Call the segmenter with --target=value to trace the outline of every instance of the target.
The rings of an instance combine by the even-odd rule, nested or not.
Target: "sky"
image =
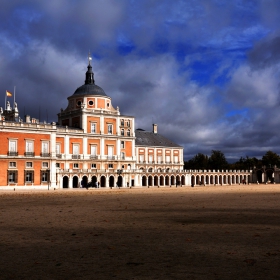
[[[57,112],[67,107],[67,100],[84,81],[88,62],[88,52],[92,55],[92,65],[96,83],[111,97],[113,106],[120,108],[121,114],[135,116],[135,127],[151,131],[153,122],[158,125],[158,132],[184,147],[184,159],[189,160],[199,152],[210,156],[212,150],[222,151],[230,163],[236,161],[241,157],[254,157],[261,158],[269,149],[280,155],[280,15],[280,0],[272,0],[109,0],[50,0],[46,1],[28,0],[0,0],[0,73],[1,77],[0,90],[0,107],[5,107],[5,90],[13,91],[16,86],[16,101],[22,118],[26,114],[44,121],[57,121]],[[12,103],[14,98],[7,99]]]

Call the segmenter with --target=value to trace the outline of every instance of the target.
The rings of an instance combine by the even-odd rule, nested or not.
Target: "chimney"
[[[157,134],[157,124],[153,124],[153,133],[156,134]]]
[[[27,115],[25,116],[26,122],[26,123],[30,123],[31,122],[30,117],[31,116]]]

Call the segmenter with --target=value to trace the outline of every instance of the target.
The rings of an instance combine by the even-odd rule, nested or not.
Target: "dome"
[[[107,96],[103,89],[100,87],[94,84],[85,84],[76,89],[76,90],[73,95],[96,95]]]
[[[92,70],[92,67],[90,63],[91,59],[89,55],[89,60],[88,69],[85,76],[86,76],[85,83],[85,84],[76,89],[76,90],[73,95],[96,95],[107,96],[102,88],[96,85],[95,82],[94,78],[94,74]]]

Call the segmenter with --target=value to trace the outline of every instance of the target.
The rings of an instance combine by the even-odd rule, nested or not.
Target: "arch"
[[[220,175],[218,177],[218,184],[221,184],[222,186],[223,182],[223,177],[224,176]]]
[[[88,178],[85,174],[82,178],[81,185],[82,189],[83,188],[87,187],[88,182]]]
[[[106,187],[106,178],[103,174],[100,178],[100,186],[102,187]]]
[[[97,177],[96,176],[92,176],[91,180],[92,184],[91,183],[92,187],[96,187],[97,185]]]
[[[181,184],[181,179],[179,175],[177,175],[176,178],[176,186],[180,186]]]
[[[118,187],[123,187],[123,178],[120,174],[117,178],[117,183]]]
[[[164,184],[164,176],[162,174],[160,177],[160,186],[163,186]]]
[[[235,176],[233,174],[231,180],[232,184],[236,184],[235,180]]]
[[[68,176],[64,176],[63,179],[63,188],[69,188],[69,180]]]
[[[150,174],[150,176],[148,176],[148,186],[153,186],[153,178]]]
[[[166,175],[165,178],[165,185],[169,185],[169,176]]]
[[[193,174],[191,177],[191,186],[194,186],[195,184],[195,176]]]
[[[154,184],[152,185],[157,186],[159,185],[159,183],[158,176],[155,176],[154,179]]]
[[[142,176],[142,186],[147,186],[147,180],[146,176]]]
[[[227,184],[227,179],[226,175],[224,175],[222,181],[223,179],[223,184]]]
[[[201,176],[200,185],[204,185],[205,183],[205,179],[203,175]]]
[[[205,178],[205,184],[209,185],[209,175],[206,175]]]
[[[153,172],[153,168],[151,166],[148,170],[148,172]]]
[[[210,184],[214,184],[214,179],[213,175],[210,175]]]
[[[214,180],[215,184],[218,184],[219,180],[218,182],[218,175],[215,175],[215,179]]]
[[[173,174],[171,177],[171,180],[170,185],[175,185],[175,178]]]
[[[181,181],[181,186],[185,185],[186,184],[185,180],[185,176],[183,175],[182,174]]]
[[[194,184],[199,185],[200,183],[200,179],[199,175],[196,175],[196,183]]]
[[[111,175],[109,178],[109,187],[111,187],[111,188],[115,186],[115,180],[114,176]]]
[[[79,186],[79,180],[78,176],[74,175],[76,176],[73,176],[72,180],[73,184],[73,188],[78,188]]]
[[[230,186],[232,182],[231,181],[231,176],[229,174],[227,177],[227,182]]]

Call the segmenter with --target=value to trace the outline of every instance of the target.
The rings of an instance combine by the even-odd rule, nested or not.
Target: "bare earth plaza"
[[[279,185],[251,185],[221,186],[173,187],[122,189],[98,189],[16,191],[15,192],[0,190],[0,238],[1,254],[0,263],[1,279],[216,279],[279,279],[280,265],[279,202],[280,196]]]

